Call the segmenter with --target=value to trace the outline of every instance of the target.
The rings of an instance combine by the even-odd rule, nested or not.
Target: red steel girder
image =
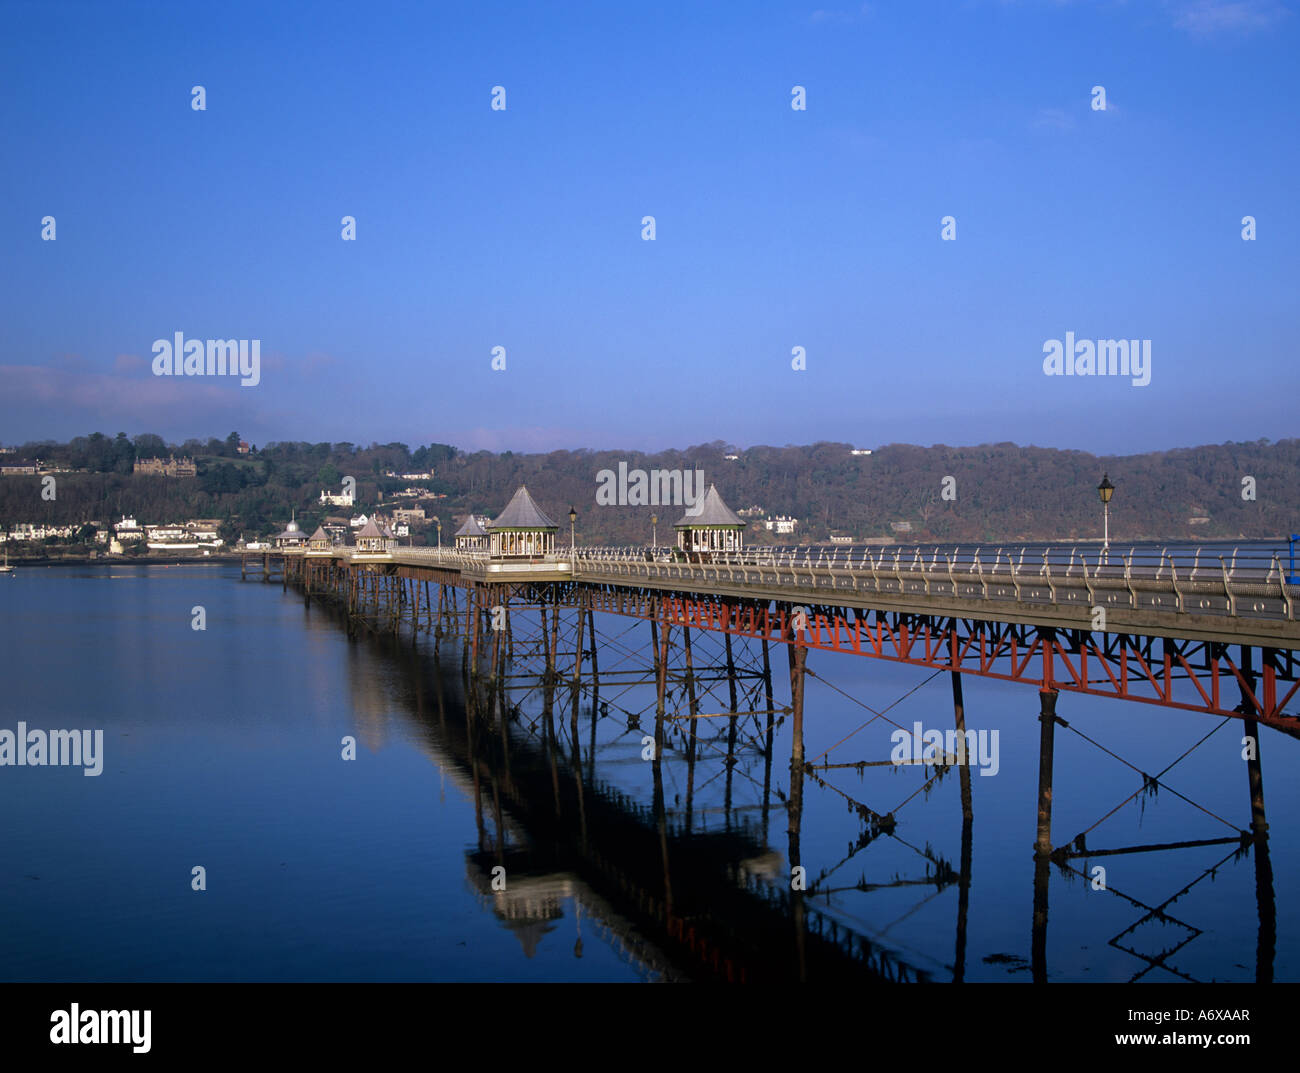
[[[859,655],[936,670],[945,670],[1038,687],[1151,704],[1167,708],[1243,718],[1252,713],[1259,722],[1293,734],[1300,733],[1300,720],[1284,713],[1300,686],[1291,660],[1283,671],[1277,653],[1264,649],[1259,675],[1243,671],[1243,660],[1231,658],[1231,646],[1160,638],[1072,631],[1072,641],[1063,640],[1057,628],[948,618],[901,612],[867,612],[836,608],[810,608],[796,643],[816,650]],[[640,592],[633,594],[606,587],[592,587],[592,606],[598,610],[788,644],[793,636],[793,606],[701,598],[695,595]],[[1234,706],[1221,687],[1236,684],[1241,703]],[[1279,697],[1278,682],[1289,686]],[[1154,654],[1156,644],[1163,643],[1163,653]],[[1199,664],[1192,657],[1197,651],[1204,656]],[[1175,694],[1179,682],[1189,686]]]

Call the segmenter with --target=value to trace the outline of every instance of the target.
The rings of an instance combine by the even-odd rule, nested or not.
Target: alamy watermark
[[[255,386],[260,383],[260,340],[184,339],[183,333],[178,331],[171,340],[157,339],[152,346],[153,355],[152,369],[154,376],[239,376],[241,386]]]
[[[605,468],[597,473],[596,504],[604,506],[685,506],[687,516],[695,517],[701,513],[705,491],[703,470],[692,470],[629,469],[626,462],[619,462],[617,472]]]
[[[951,764],[979,766],[981,775],[996,775],[1000,769],[999,730],[967,730],[961,733],[953,729],[942,732],[938,730],[923,731],[922,723],[917,721],[910,732],[902,728],[893,731],[890,739],[894,747],[889,758],[895,765],[918,764],[938,766]]]
[[[83,776],[99,776],[103,768],[103,730],[56,730],[28,729],[25,722],[19,720],[16,731],[0,728],[0,766],[83,766]]]
[[[1148,386],[1151,376],[1151,340],[1075,340],[1074,332],[1066,332],[1064,341],[1050,338],[1043,345],[1043,370],[1046,375],[1087,376],[1131,376],[1133,386]]]
[[[49,1037],[51,1044],[92,1044],[131,1045],[133,1053],[148,1053],[151,1048],[151,1010],[81,1010],[79,1004],[73,1002],[68,1010],[58,1009],[50,1014],[51,1027]]]

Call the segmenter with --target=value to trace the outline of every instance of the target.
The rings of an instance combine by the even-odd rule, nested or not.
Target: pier
[[[708,724],[723,725],[728,802],[736,747],[752,746],[765,753],[770,785],[774,725],[790,725],[787,861],[798,868],[802,795],[807,780],[825,788],[829,772],[888,762],[804,756],[804,684],[810,674],[835,688],[808,658],[815,653],[840,653],[913,666],[950,677],[956,740],[966,742],[963,678],[973,676],[1033,686],[1039,741],[1032,974],[1045,981],[1049,865],[1079,872],[1078,862],[1110,855],[1222,844],[1227,854],[1254,852],[1260,908],[1260,977],[1271,975],[1268,937],[1273,901],[1261,756],[1260,727],[1299,738],[1296,587],[1279,560],[1196,553],[1108,554],[1102,549],[814,548],[786,551],[719,547],[715,536],[708,550],[525,545],[541,554],[505,554],[472,532],[458,548],[285,548],[248,556],[240,577],[274,581],[337,607],[348,634],[426,635],[459,661],[471,712],[491,713],[477,722],[479,742],[501,739],[496,762],[511,769],[510,724],[520,717],[517,692],[544,699],[542,723],[550,725],[570,698],[575,747],[580,696],[589,702],[593,756],[598,714],[635,685],[652,686],[654,758],[675,741],[693,768]],[[1052,830],[1053,774],[1060,730],[1100,747],[1067,720],[1069,695],[1083,694],[1236,721],[1252,745],[1240,775],[1247,820],[1210,816],[1225,828],[1215,837],[1141,846],[1089,846],[1090,828],[1062,840]],[[512,782],[513,801],[538,823],[537,794],[550,782],[557,815],[593,816],[581,790],[581,756],[536,783]],[[668,858],[686,851],[659,833],[663,877],[643,880],[632,896],[654,916],[641,924],[665,939],[678,938],[674,916]],[[585,869],[596,887],[622,883],[547,820],[543,825],[556,867]],[[844,950],[870,949],[861,971],[885,979],[924,979],[928,972],[871,945],[855,948],[851,937]],[[941,755],[929,783],[955,768],[961,781],[964,843],[973,814],[970,766],[963,756]],[[894,832],[898,811],[849,800],[862,821],[865,841]],[[738,933],[727,932],[708,971],[739,979]],[[616,641],[597,632],[597,612],[630,620]],[[967,889],[969,861],[958,869],[934,860],[925,866]],[[1166,770],[1141,774],[1146,790],[1161,786]],[[839,961],[821,959],[818,975],[840,975]],[[486,868],[494,846],[484,842],[476,868]],[[1148,917],[1164,919],[1162,907],[1141,905]],[[653,824],[634,834],[654,842]],[[807,914],[798,888],[788,896]],[[803,979],[810,954],[797,955]],[[628,712],[630,730],[641,714]]]

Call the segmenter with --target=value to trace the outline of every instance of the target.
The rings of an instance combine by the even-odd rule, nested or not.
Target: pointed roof
[[[327,541],[328,543],[329,538],[328,534],[326,534],[322,526],[319,526],[309,539],[313,542],[320,540]]]
[[[488,526],[489,530],[519,529],[532,530],[549,529],[554,530],[559,528],[540,508],[522,484],[501,514]]]
[[[373,519],[370,518],[358,534],[358,539],[363,538],[382,538],[383,535],[375,523]]]
[[[675,524],[674,528],[695,528],[711,526],[723,526],[744,528],[745,524],[725,503],[717,492],[715,486],[711,484],[701,503],[697,504],[698,510],[693,514],[689,511]]]
[[[482,527],[475,516],[471,513],[463,525],[455,533],[455,537],[482,537],[488,535]]]

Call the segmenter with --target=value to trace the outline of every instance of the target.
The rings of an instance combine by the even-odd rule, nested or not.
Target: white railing
[[[893,547],[811,547],[796,549],[750,549],[739,552],[683,553],[643,547],[577,548],[577,579],[585,575],[881,594],[885,593],[1111,607],[1294,619],[1293,601],[1300,592],[1278,554],[1202,548],[1181,549],[1045,547],[1020,546],[951,548]]]
[[[413,559],[438,565],[457,568],[477,565],[481,566],[490,561],[487,551],[470,551],[452,548],[405,547],[393,549],[393,555],[402,559]]]
[[[490,565],[507,564],[522,566],[534,564],[539,566],[569,564],[571,560],[568,550],[542,555],[493,557],[486,551],[470,551],[458,549],[417,547],[393,548],[392,555],[396,561],[417,561],[421,563],[460,569],[465,568],[484,569]]]
[[[815,594],[850,593],[1067,604],[1094,609],[1111,607],[1293,620],[1300,585],[1292,583],[1280,555],[1220,548],[1163,549],[1040,546],[810,547],[794,549],[753,548],[737,552],[682,553],[673,548],[637,546],[560,548],[545,556],[494,561],[488,552],[441,548],[393,548],[393,560],[480,571],[495,562],[550,564],[573,562],[575,579],[674,582],[731,587],[806,590],[811,603]]]

